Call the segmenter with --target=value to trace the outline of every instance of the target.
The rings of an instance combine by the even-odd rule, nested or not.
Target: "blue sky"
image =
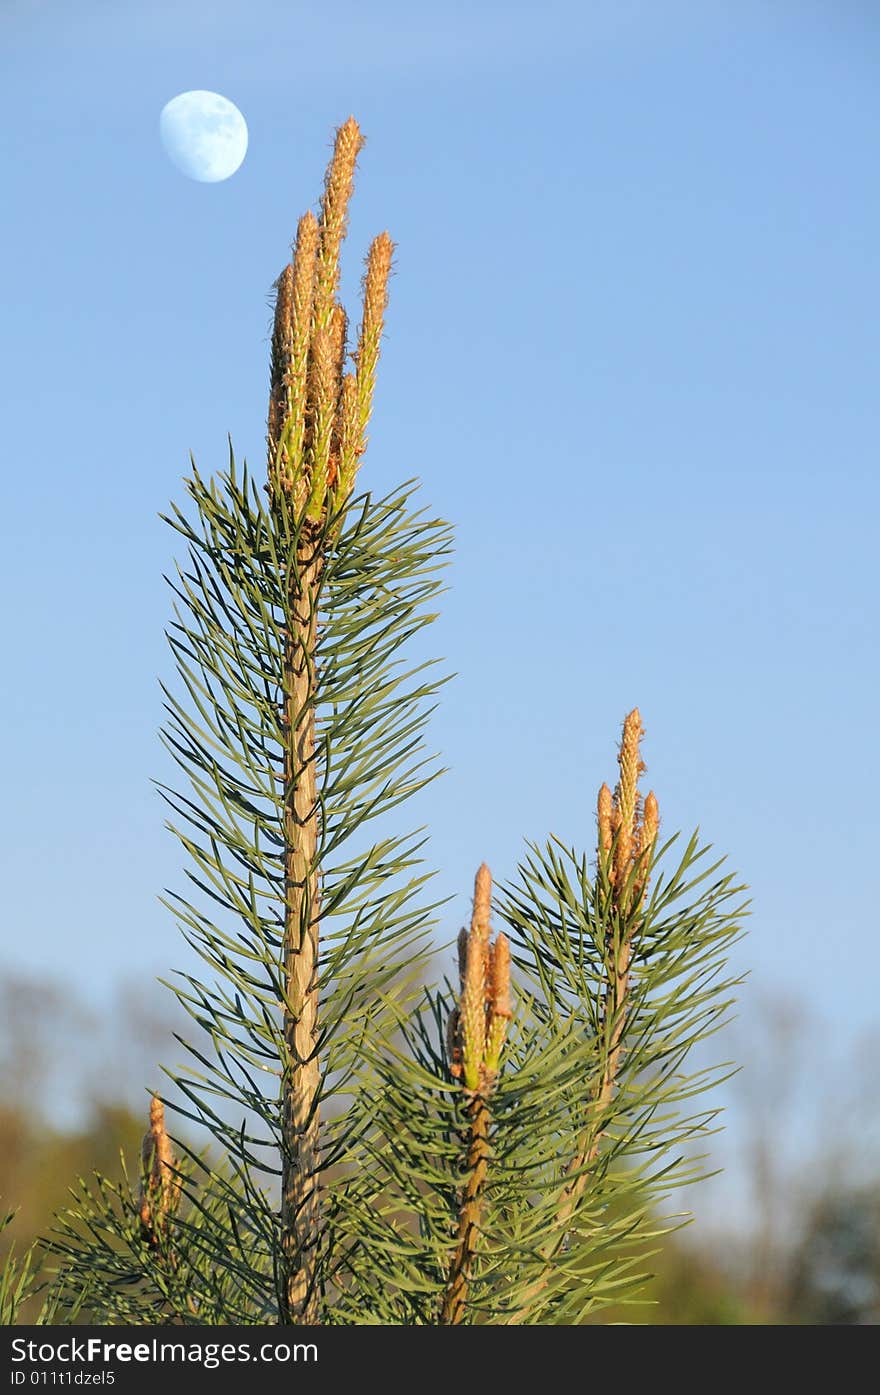
[[[156,515],[181,494],[190,448],[204,471],[224,467],[227,431],[240,455],[263,458],[270,292],[302,210],[316,201],[334,127],[353,111],[367,134],[346,250],[344,289],[352,306],[369,237],[388,226],[399,247],[365,483],[381,492],[417,474],[427,502],[457,526],[457,548],[434,644],[456,674],[432,729],[450,771],[421,803],[442,892],[461,893],[447,929],[455,931],[479,860],[510,876],[525,839],[555,834],[591,846],[596,787],[612,774],[621,718],[637,702],[647,727],[646,756],[667,832],[699,826],[751,886],[755,912],[738,959],[761,992],[801,995],[841,1041],[876,1026],[879,958],[875,905],[878,686],[876,557],[880,246],[880,12],[870,3],[587,2],[318,5],[5,0],[1,48],[3,500],[1,563],[6,658],[0,691],[7,796],[2,809],[3,962],[63,976],[92,996],[123,975],[148,978],[186,962],[174,923],[155,898],[164,884],[180,885],[179,856],[149,779],[169,773],[156,737],[170,600],[163,582],[176,542]],[[218,90],[242,108],[251,134],[245,165],[224,184],[191,183],[170,164],[158,140],[160,108],[189,88]]]

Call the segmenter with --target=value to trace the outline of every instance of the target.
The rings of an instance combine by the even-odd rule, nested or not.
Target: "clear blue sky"
[[[94,994],[120,974],[149,976],[185,962],[177,930],[155,893],[182,878],[151,778],[169,770],[156,738],[170,599],[163,582],[176,541],[156,515],[181,493],[190,448],[204,471],[224,467],[227,431],[240,454],[261,460],[266,406],[268,295],[302,210],[317,199],[333,129],[352,111],[367,133],[346,252],[345,282],[351,305],[370,236],[387,226],[400,246],[365,481],[381,491],[418,474],[428,502],[457,525],[457,549],[435,645],[456,672],[432,732],[452,770],[422,804],[443,892],[461,891],[450,934],[480,859],[511,875],[525,836],[593,843],[595,788],[612,775],[620,719],[638,702],[647,728],[646,755],[667,831],[698,825],[751,885],[755,915],[739,959],[763,991],[793,991],[827,1014],[833,1032],[876,1024],[880,950],[875,907],[878,777],[877,529],[880,336],[880,11],[875,4],[624,0],[449,4],[180,0],[5,0],[0,17],[3,500],[0,572],[3,606],[2,962],[51,971]],[[251,128],[248,159],[228,183],[200,186],[177,173],[159,146],[158,115],[168,98],[193,87],[217,90],[239,105]]]

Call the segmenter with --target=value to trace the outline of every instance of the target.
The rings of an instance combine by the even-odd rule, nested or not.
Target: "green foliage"
[[[190,895],[168,895],[185,937],[215,977],[203,982],[182,974],[173,989],[213,1049],[188,1047],[194,1068],[171,1076],[185,1100],[178,1112],[209,1131],[225,1162],[189,1153],[187,1217],[170,1226],[177,1268],[160,1281],[133,1222],[134,1193],[100,1179],[52,1244],[64,1261],[101,1276],[92,1300],[105,1303],[105,1320],[130,1321],[135,1310],[177,1312],[182,1272],[197,1309],[182,1320],[264,1322],[269,1311],[283,1311],[278,1203],[269,1190],[284,1148],[279,1081],[290,1064],[282,1026],[284,893],[282,667],[288,599],[282,578],[297,564],[298,529],[263,505],[260,490],[230,456],[229,473],[207,485],[195,470],[189,484],[195,519],[176,509],[171,522],[188,544],[188,557],[172,584],[178,601],[170,639],[183,689],[180,697],[167,688],[165,743],[190,780],[190,795],[162,787],[189,862]],[[322,1168],[334,1178],[320,1237],[325,1289],[337,1282],[345,1253],[336,1236],[339,1215],[348,1215],[347,1188],[357,1185],[363,1135],[374,1127],[355,1082],[386,1040],[415,975],[424,971],[430,946],[432,907],[419,895],[428,877],[421,865],[419,829],[369,838],[369,823],[423,788],[438,771],[423,747],[422,732],[441,680],[432,663],[404,663],[399,652],[433,617],[426,607],[440,587],[439,571],[449,547],[449,529],[409,510],[410,490],[377,502],[363,497],[326,523],[329,545],[321,580],[316,709],[322,924],[321,1039]],[[234,1292],[215,1278],[220,1255],[224,1273],[235,1276]],[[87,1224],[89,1203],[98,1221]]]
[[[57,1284],[50,1288],[40,1274],[39,1247],[35,1242],[19,1256],[14,1241],[7,1248],[0,1270],[0,1326],[11,1326],[26,1322],[33,1325],[53,1325],[63,1320],[74,1321],[88,1300],[89,1285],[87,1280],[78,1284],[76,1293],[71,1295],[68,1303],[64,1303],[61,1290]],[[15,1211],[0,1215],[0,1239],[4,1236],[15,1220]]]
[[[21,1256],[16,1255],[14,1244],[8,1250],[0,1274],[0,1325],[13,1325],[18,1321],[25,1304],[34,1294],[34,1248],[30,1248]],[[14,1211],[0,1216],[0,1237],[10,1228],[15,1216]]]
[[[166,689],[166,745],[188,779],[188,793],[161,786],[187,859],[190,891],[165,898],[208,975],[178,974],[173,990],[210,1046],[187,1045],[191,1066],[172,1075],[182,1117],[208,1131],[213,1146],[201,1153],[184,1147],[178,1167],[184,1202],[155,1235],[144,1233],[135,1186],[99,1175],[81,1186],[50,1241],[59,1271],[54,1301],[74,1312],[87,1284],[90,1308],[103,1322],[264,1323],[284,1319],[287,1273],[277,1186],[285,1151],[283,1083],[295,1068],[282,1021],[290,1006],[285,982],[284,643],[291,616],[287,579],[303,564],[302,527],[283,509],[274,511],[230,455],[229,472],[207,484],[195,469],[188,485],[195,516],[175,510],[170,522],[188,545],[173,585],[177,603],[170,639],[180,690]],[[417,830],[370,833],[370,825],[424,787],[438,771],[422,740],[440,680],[431,664],[404,661],[407,645],[428,622],[449,540],[447,527],[410,510],[411,490],[377,502],[365,496],[324,522],[313,684],[321,901],[320,1036],[320,1223],[312,1239],[322,1323],[436,1324],[449,1278],[459,1207],[468,1169],[469,1098],[450,1068],[445,1027],[457,1003],[453,986],[414,990],[426,971],[433,923]],[[692,838],[675,862],[666,843],[645,905],[610,894],[609,863],[591,872],[586,855],[556,842],[530,848],[516,880],[495,899],[514,951],[515,1003],[500,1073],[492,1088],[489,1150],[475,1255],[467,1273],[466,1321],[578,1323],[639,1293],[647,1279],[646,1261],[675,1220],[658,1219],[674,1188],[695,1177],[694,1142],[709,1133],[714,1112],[691,1103],[720,1077],[718,1071],[685,1072],[687,1050],[722,1022],[733,986],[723,967],[742,913],[740,889]],[[610,1023],[607,992],[623,936],[631,941],[626,1022]]]
[[[229,1188],[218,1185],[219,1174],[210,1175],[206,1184],[193,1183],[190,1167],[184,1167],[190,1202],[186,1217],[162,1231],[148,1243],[139,1221],[139,1196],[123,1163],[122,1178],[113,1181],[97,1172],[88,1182],[80,1178],[72,1203],[58,1220],[50,1246],[58,1266],[53,1295],[58,1309],[73,1314],[82,1306],[84,1277],[87,1282],[88,1307],[93,1318],[101,1323],[154,1325],[173,1320],[188,1325],[271,1322],[273,1314],[266,1297],[271,1291],[271,1266],[256,1283],[261,1248],[251,1249],[249,1226],[229,1210]]]
[[[632,956],[633,994],[617,1091],[607,1109],[588,1115],[588,1085],[602,1072],[609,1045],[599,1006],[608,970],[608,912],[599,877],[591,877],[586,857],[552,840],[544,849],[532,848],[515,885],[503,889],[496,903],[514,944],[519,987],[504,1069],[492,1099],[494,1128],[478,1269],[471,1286],[470,1321],[578,1323],[605,1307],[637,1295],[650,1275],[644,1266],[659,1237],[680,1222],[657,1220],[673,1190],[699,1173],[692,1146],[712,1128],[714,1112],[690,1104],[721,1077],[718,1069],[686,1074],[682,1065],[691,1044],[721,1025],[735,981],[724,975],[725,952],[739,933],[741,890],[692,839],[667,874],[660,872],[642,917]],[[465,1124],[461,1094],[450,1080],[442,1032],[455,998],[449,983],[442,992],[427,992],[419,1012],[402,1022],[403,1047],[386,1052],[371,1107],[381,1126],[361,1188],[361,1206],[354,1225],[361,1251],[357,1285],[338,1307],[348,1321],[433,1322],[448,1265],[451,1215],[455,1214]],[[566,1165],[578,1152],[586,1124],[602,1140],[579,1200],[564,1224],[559,1221],[573,1177]]]
[[[285,928],[283,662],[290,601],[284,580],[302,561],[302,539],[294,519],[265,507],[259,489],[231,458],[228,473],[206,484],[195,469],[188,485],[195,517],[176,510],[171,521],[189,550],[172,583],[178,604],[171,639],[181,690],[166,689],[167,747],[188,778],[189,794],[162,786],[188,861],[189,892],[166,897],[209,976],[179,975],[173,990],[210,1046],[188,1046],[191,1068],[172,1074],[184,1118],[208,1131],[213,1146],[177,1163],[185,1202],[156,1235],[144,1235],[134,1186],[98,1175],[59,1220],[51,1245],[59,1270],[55,1302],[74,1310],[87,1283],[90,1307],[104,1322],[262,1323],[284,1319],[286,1274],[278,1180],[286,1147],[282,1082],[295,1067],[283,1029]],[[403,661],[407,643],[427,624],[449,538],[446,527],[411,512],[409,490],[379,502],[364,497],[325,522],[314,682],[321,916],[320,1107],[320,1223],[313,1240],[322,1322],[436,1324],[449,1276],[460,1200],[468,1171],[469,1096],[451,1072],[444,1029],[456,1005],[453,985],[413,992],[414,977],[425,974],[432,921],[418,831],[369,833],[371,823],[423,788],[437,771],[424,749],[422,732],[440,681],[431,665]],[[675,862],[665,844],[644,906],[610,894],[608,864],[591,873],[586,855],[556,842],[530,848],[516,880],[495,899],[513,949],[516,1000],[500,1074],[493,1087],[488,1159],[475,1256],[468,1272],[465,1321],[579,1323],[641,1291],[658,1238],[678,1222],[658,1219],[674,1188],[696,1175],[692,1146],[712,1128],[713,1111],[692,1103],[720,1074],[683,1070],[688,1049],[722,1022],[733,986],[723,967],[743,910],[738,888],[692,839]],[[623,936],[631,940],[626,1024],[609,1022],[607,988]]]

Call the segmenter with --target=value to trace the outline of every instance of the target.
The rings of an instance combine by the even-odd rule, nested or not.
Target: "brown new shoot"
[[[294,268],[289,264],[283,270],[276,283],[276,298],[270,364],[270,394],[267,431],[270,469],[283,469],[286,462],[282,440],[282,432],[290,414],[290,386],[292,345]]]
[[[315,307],[313,333],[329,329],[339,282],[339,254],[347,229],[347,212],[352,192],[357,158],[365,142],[354,118],[350,117],[337,131],[332,158],[326,174],[324,192],[321,203],[320,242],[315,285]]]
[[[476,1257],[489,1155],[490,1099],[497,1077],[508,1023],[512,1016],[509,942],[502,932],[490,943],[491,874],[485,863],[477,871],[470,929],[460,931],[458,946],[460,993],[458,1006],[453,1009],[447,1027],[447,1052],[451,1076],[462,1084],[467,1120],[464,1140],[465,1178],[460,1197],[456,1243],[440,1314],[441,1325],[455,1325],[464,1321],[468,1293]]]
[[[328,332],[331,346],[331,355],[333,363],[333,378],[335,391],[338,399],[345,367],[347,343],[348,319],[347,314],[343,306],[337,303],[334,307]]]
[[[620,775],[612,805],[612,826],[616,840],[613,852],[613,884],[620,904],[637,847],[638,777],[645,768],[640,759],[639,745],[643,730],[639,711],[636,707],[629,713],[624,722],[619,754]]]
[[[510,948],[506,936],[501,932],[490,945],[491,874],[485,863],[477,871],[470,929],[461,929],[458,942],[460,989],[459,1003],[450,1016],[447,1032],[448,1058],[452,1075],[461,1081],[467,1095],[490,1093],[497,1074],[508,1022],[512,1015],[510,988]]]
[[[359,416],[362,449],[366,448],[366,430],[370,417],[385,314],[388,301],[388,288],[393,252],[393,243],[388,233],[384,232],[375,238],[370,248],[363,285],[363,314],[356,356]]]
[[[165,1127],[164,1106],[160,1098],[153,1096],[150,1107],[149,1126],[143,1138],[141,1152],[141,1179],[138,1203],[138,1211],[142,1238],[153,1248],[158,1248],[168,1220],[177,1208],[181,1184],[171,1143]]]
[[[311,390],[312,405],[311,442],[309,456],[311,492],[308,511],[310,516],[320,517],[327,494],[333,426],[337,409],[338,389],[335,380],[334,348],[329,331],[319,330],[313,336],[311,366],[312,371]]]
[[[589,1165],[598,1156],[603,1118],[613,1095],[619,1069],[628,1005],[630,966],[633,939],[640,923],[640,912],[659,824],[658,804],[653,791],[646,798],[643,812],[637,782],[646,768],[640,756],[640,744],[644,732],[638,707],[625,717],[618,757],[620,776],[612,799],[606,783],[600,788],[597,805],[599,875],[608,877],[610,892],[605,908],[605,977],[600,1026],[600,1067],[590,1100],[582,1145],[568,1167],[571,1181],[565,1192],[560,1219],[567,1221],[585,1187]]]
[[[319,533],[328,515],[342,506],[353,490],[359,461],[366,448],[366,427],[371,413],[393,247],[386,231],[371,244],[364,281],[364,309],[353,375],[345,374],[348,317],[337,297],[340,276],[339,257],[345,234],[357,159],[364,142],[356,121],[351,117],[337,131],[333,155],[326,174],[319,221],[309,212],[300,220],[292,264],[278,278],[273,333],[268,426],[269,490],[274,503],[290,505],[297,523]]]

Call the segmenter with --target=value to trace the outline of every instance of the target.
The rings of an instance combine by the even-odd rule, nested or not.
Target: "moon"
[[[163,107],[159,119],[160,137],[166,152],[173,163],[183,174],[199,182],[212,183],[227,179],[236,172],[244,160],[248,145],[248,131],[244,117],[236,105],[218,93],[202,90],[194,90],[178,94]]]

